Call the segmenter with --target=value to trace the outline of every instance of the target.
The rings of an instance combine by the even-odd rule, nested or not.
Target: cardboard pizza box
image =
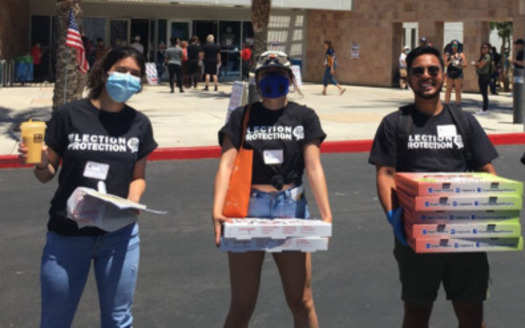
[[[295,251],[307,252],[326,251],[328,248],[328,238],[322,237],[292,237],[284,239],[259,238],[255,238],[247,240],[243,240],[232,238],[221,237],[220,249],[224,251],[237,252],[259,251],[272,252]]]
[[[415,224],[437,224],[460,223],[478,222],[489,223],[503,223],[520,222],[520,212],[517,210],[491,211],[425,211],[421,212],[413,211],[407,208],[403,208],[403,215],[405,222],[409,222]]]
[[[523,237],[513,238],[436,238],[426,237],[424,238],[408,238],[407,240],[410,246],[417,253],[447,253],[470,252],[490,252],[513,251],[523,251]]]
[[[513,180],[483,172],[476,172],[448,173],[396,173],[395,178],[396,187],[403,190],[406,194],[414,196],[437,195],[474,194],[487,193],[495,195],[504,194],[513,194],[522,195],[523,191],[523,183],[519,181]]]
[[[397,198],[401,205],[413,212],[432,211],[467,211],[508,210],[521,210],[522,206],[522,199],[521,195],[513,194],[491,194],[487,193],[468,195],[427,196],[411,196],[400,190],[396,190]]]
[[[495,224],[473,223],[457,224],[459,223],[443,224],[413,224],[405,222],[405,231],[408,236],[413,238],[430,237],[468,238],[498,238],[521,237],[521,227],[520,223],[499,223]]]
[[[234,238],[244,240],[246,239],[259,238],[284,239],[290,237],[330,237],[332,234],[332,224],[318,220],[299,219],[295,218],[287,219],[272,219],[250,218],[233,219],[231,223],[225,223],[223,227],[223,236],[226,238]]]

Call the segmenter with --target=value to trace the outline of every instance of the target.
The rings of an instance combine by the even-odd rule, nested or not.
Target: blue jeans
[[[40,328],[65,328],[71,326],[76,310],[86,283],[92,262],[98,289],[102,328],[116,327],[132,327],[133,318],[131,313],[138,270],[140,245],[138,224],[134,223],[117,231],[97,236],[62,236],[52,232],[47,232],[47,241],[43,252],[40,277],[41,281],[42,313]]]
[[[331,68],[326,66],[323,78],[323,86],[328,86],[329,82],[330,82],[335,85],[339,84],[338,83],[335,79],[331,73]]]
[[[302,186],[298,186],[286,190],[270,193],[252,189],[249,205],[248,213],[247,217],[262,218],[301,218],[308,219],[310,215],[309,214],[307,203]]]

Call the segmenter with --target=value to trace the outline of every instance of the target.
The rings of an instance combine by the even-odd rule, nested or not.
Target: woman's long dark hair
[[[483,43],[480,48],[480,56],[479,60],[482,60],[484,56],[483,52],[482,51],[483,47],[486,46],[488,50],[488,52],[487,54],[491,55],[490,54],[491,48],[491,44],[489,43]]]
[[[122,47],[111,51],[101,60],[96,63],[93,67],[88,80],[89,98],[94,99],[99,98],[105,87],[109,71],[114,64],[123,59],[130,57],[134,59],[140,68],[141,79],[145,76],[145,62],[144,58],[136,49],[129,47]]]

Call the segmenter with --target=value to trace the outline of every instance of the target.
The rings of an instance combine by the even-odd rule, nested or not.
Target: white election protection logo
[[[132,153],[137,152],[138,152],[139,144],[140,143],[138,138],[130,138],[127,144],[130,149],[131,149]]]
[[[301,126],[296,126],[293,131],[293,134],[296,138],[296,140],[300,140],[304,139],[304,128],[301,124]]]

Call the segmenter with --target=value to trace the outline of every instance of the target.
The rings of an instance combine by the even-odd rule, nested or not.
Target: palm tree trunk
[[[57,0],[58,40],[56,47],[56,77],[53,100],[53,110],[55,110],[61,105],[74,100],[80,99],[82,95],[77,90],[78,80],[76,65],[76,50],[66,46],[65,43],[69,20],[69,12],[72,8],[78,26],[81,27],[81,20],[79,16],[81,13],[81,0]]]
[[[271,7],[271,0],[252,0],[252,22],[254,33],[254,58],[256,58],[262,53],[267,50],[267,46],[268,24],[270,15]]]

